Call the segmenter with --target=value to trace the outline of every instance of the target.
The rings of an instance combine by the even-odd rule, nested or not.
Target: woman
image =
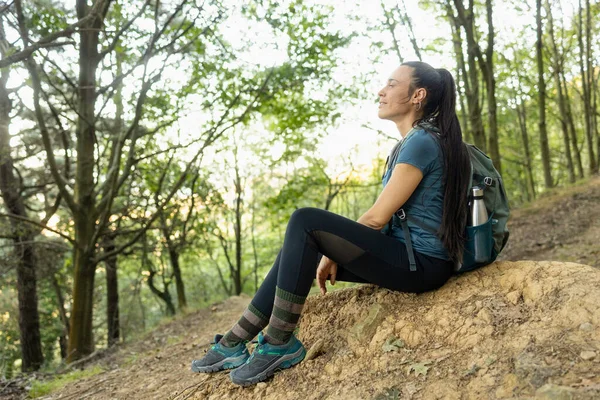
[[[418,293],[441,287],[452,276],[454,262],[461,259],[464,245],[463,233],[466,222],[466,197],[468,181],[469,161],[455,109],[455,85],[451,74],[446,69],[435,69],[423,62],[406,62],[393,72],[386,85],[379,93],[379,117],[394,122],[404,140],[399,152],[383,177],[384,188],[373,206],[356,221],[316,208],[301,208],[292,214],[286,232],[283,246],[266,278],[240,319],[228,333],[215,336],[215,343],[203,358],[192,362],[192,371],[211,372],[235,368],[230,374],[232,382],[245,386],[265,380],[277,370],[291,367],[304,359],[306,349],[293,334],[315,275],[322,294],[326,293],[325,280],[370,283],[393,290]],[[417,269],[411,268],[402,228],[395,225],[387,226],[394,213],[402,207],[414,219],[439,228],[437,236],[415,226],[409,228]],[[258,345],[250,356],[245,345],[258,334]],[[268,325],[266,336],[260,331]]]

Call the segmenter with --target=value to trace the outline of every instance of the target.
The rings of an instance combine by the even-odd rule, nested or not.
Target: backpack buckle
[[[493,179],[490,177],[485,177],[484,180],[485,185],[489,187],[490,185],[491,187],[493,183]]]
[[[396,212],[397,217],[402,221],[404,221],[406,219],[406,215],[404,209],[401,209]]]

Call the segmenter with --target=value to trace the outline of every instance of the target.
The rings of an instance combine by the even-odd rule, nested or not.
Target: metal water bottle
[[[479,187],[472,187],[473,200],[471,206],[471,226],[477,226],[485,224],[488,220],[488,215],[483,198],[484,191]],[[487,242],[487,238],[486,231],[482,229],[477,229],[473,237],[474,243],[473,242],[474,258],[475,262],[487,262],[489,258],[489,246]]]
[[[483,198],[484,190],[476,186],[472,188],[472,192],[473,198],[471,209],[471,226],[476,226],[481,225],[487,222],[488,218],[487,212]]]

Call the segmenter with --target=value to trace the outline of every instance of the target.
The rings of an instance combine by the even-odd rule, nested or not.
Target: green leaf
[[[425,361],[421,363],[419,363],[411,364],[408,369],[408,374],[409,374],[414,371],[415,375],[417,376],[421,375],[426,376],[429,369],[431,368],[427,365],[431,365],[431,361]]]
[[[389,338],[388,338],[384,344],[383,343],[382,350],[385,352],[397,351],[399,349],[404,348],[405,344],[402,340],[393,336]]]

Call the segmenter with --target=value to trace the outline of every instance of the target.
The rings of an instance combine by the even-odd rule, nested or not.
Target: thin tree
[[[22,186],[14,173],[15,168],[10,141],[9,125],[11,120],[12,103],[7,85],[11,68],[1,68],[0,73],[0,190],[4,204],[9,214],[11,232],[9,236],[13,241],[17,262],[16,268],[19,315],[19,329],[23,371],[34,371],[40,368],[44,360],[42,351],[38,307],[36,261],[34,246],[34,232],[31,226],[22,220],[29,220],[22,195]],[[2,61],[6,60],[9,52],[14,51],[5,34],[4,23],[5,19],[4,15],[0,15],[0,53]]]
[[[588,13],[586,10],[586,16],[585,33],[584,31],[582,2],[579,0],[577,31],[577,35],[579,47],[579,63],[581,78],[581,82],[583,94],[584,120],[585,134],[588,153],[588,168],[591,174],[597,173],[598,167],[595,159],[592,128],[592,113],[594,112],[591,107],[591,96],[590,92],[591,88],[591,81],[590,77],[592,73],[591,69],[590,44],[591,35],[589,29],[590,22],[588,19]],[[586,0],[587,10],[589,10],[589,1]],[[584,45],[584,35],[586,40]]]
[[[552,188],[553,182],[551,172],[551,165],[546,122],[546,86],[544,76],[543,45],[543,29],[541,12],[542,8],[541,0],[536,0],[536,32],[537,36],[536,45],[536,56],[538,76],[538,86],[539,94],[538,98],[539,120],[538,125],[542,159],[542,163],[544,174],[544,182],[546,188]]]
[[[467,98],[467,106],[469,118],[469,123],[472,133],[473,140],[475,145],[485,151],[487,147],[486,138],[482,117],[482,111],[480,95],[480,82],[477,64],[477,59],[476,50],[473,45],[476,42],[474,38],[474,14],[473,9],[475,1],[471,1],[466,9],[461,0],[457,0],[453,2],[455,6],[454,9],[451,4],[451,0],[447,0],[446,5],[446,12],[449,19],[457,33],[457,41],[460,37],[461,29],[464,29],[467,40],[467,62],[466,71],[467,73],[465,81],[469,81],[468,85],[465,85],[465,94]],[[453,12],[455,7],[458,13]]]
[[[474,0],[470,0],[467,8],[463,5],[463,0],[452,0],[457,13],[455,18],[453,11],[450,14],[455,23],[462,27],[465,32],[467,40],[467,49],[470,61],[469,65],[469,69],[474,68],[476,61],[482,73],[483,79],[486,85],[486,93],[488,122],[489,134],[486,148],[488,150],[496,168],[501,172],[501,161],[499,149],[497,114],[496,85],[494,66],[494,50],[495,36],[493,10],[492,0],[486,0],[486,17],[488,30],[487,35],[487,46],[485,52],[481,49],[476,38],[474,19]],[[471,84],[473,84],[476,72],[472,73]]]
[[[559,107],[560,114],[559,118],[563,135],[563,140],[567,164],[567,169],[569,180],[571,183],[575,182],[575,173],[571,150],[569,134],[569,130],[566,117],[567,114],[565,101],[560,78],[563,68],[563,57],[559,52],[554,33],[554,24],[550,2],[547,0],[545,4],[546,12],[548,20],[548,28],[549,36],[552,48],[552,61],[554,81],[556,86],[557,100]]]

